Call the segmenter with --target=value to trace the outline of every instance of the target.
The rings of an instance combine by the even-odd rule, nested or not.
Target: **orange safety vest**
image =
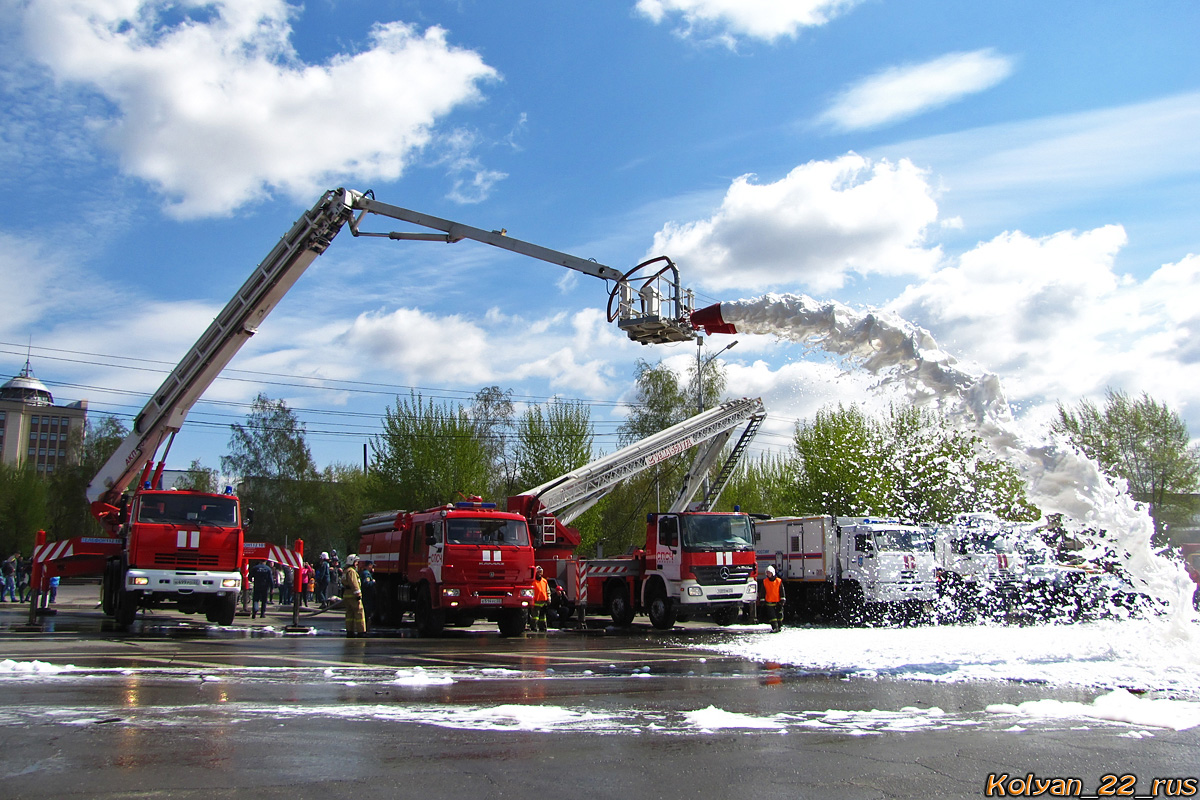
[[[534,603],[547,603],[549,599],[549,593],[548,582],[545,578],[538,580],[534,579]]]
[[[765,602],[772,604],[779,603],[782,584],[782,579],[777,576],[773,579],[765,577],[763,582],[764,588],[764,596]]]

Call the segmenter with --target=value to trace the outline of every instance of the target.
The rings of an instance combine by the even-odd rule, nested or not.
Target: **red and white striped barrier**
[[[52,542],[36,546],[33,555],[33,561],[36,563],[43,563],[62,558],[73,556],[73,540],[62,540],[64,541]]]

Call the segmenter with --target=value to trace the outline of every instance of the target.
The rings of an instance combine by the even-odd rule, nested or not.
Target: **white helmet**
[[[768,576],[774,577],[776,573],[775,567],[773,565],[769,565],[766,569]]]
[[[346,561],[347,566],[351,566],[357,563],[359,559],[357,555],[352,554],[347,556]]]

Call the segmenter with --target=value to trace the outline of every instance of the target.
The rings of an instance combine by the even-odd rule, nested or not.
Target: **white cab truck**
[[[956,516],[952,524],[938,527],[935,547],[939,572],[939,614],[944,621],[1003,616],[1020,600],[1030,576],[1026,556],[1020,549],[1022,534],[1018,528],[989,513],[964,513]]]
[[[755,522],[756,553],[760,574],[772,564],[785,583],[788,613],[803,616],[832,616],[851,624],[923,618],[930,613],[937,598],[933,534],[928,528],[868,518],[836,518],[829,516],[764,518]]]

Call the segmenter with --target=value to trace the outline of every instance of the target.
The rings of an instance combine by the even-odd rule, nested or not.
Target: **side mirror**
[[[246,508],[244,515],[244,524],[249,525],[253,524],[254,518],[254,508]]]
[[[431,533],[427,533],[425,540],[426,544],[431,546],[437,544],[437,540],[435,535]]]

